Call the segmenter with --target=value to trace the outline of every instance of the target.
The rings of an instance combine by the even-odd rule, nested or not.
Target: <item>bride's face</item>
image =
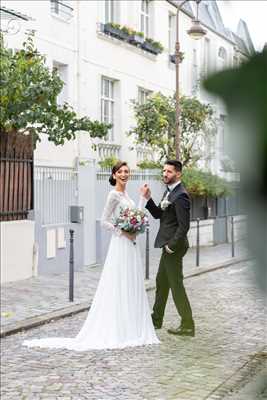
[[[125,185],[127,182],[129,178],[130,172],[128,167],[127,166],[122,166],[114,175],[115,180],[116,178],[116,182],[122,184],[120,185]]]

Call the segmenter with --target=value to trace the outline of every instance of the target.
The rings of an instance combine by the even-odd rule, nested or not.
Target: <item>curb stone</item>
[[[83,302],[83,303],[72,305],[50,312],[46,313],[13,323],[7,325],[1,330],[0,334],[0,338],[14,334],[20,332],[57,320],[61,318],[72,316],[76,314],[90,309],[91,302]],[[231,266],[231,265],[240,263],[252,259],[246,256],[242,256],[244,257],[239,257],[228,260],[223,263],[217,264],[211,266],[205,267],[196,267],[197,270],[193,272],[187,274],[185,273],[184,279],[187,279],[199,276],[206,273]],[[155,285],[154,281],[149,280],[145,282],[146,290],[150,291],[155,289]]]

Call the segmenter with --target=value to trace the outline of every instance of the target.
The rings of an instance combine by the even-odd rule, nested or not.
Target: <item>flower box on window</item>
[[[138,34],[134,34],[130,35],[128,40],[129,40],[130,43],[137,45],[142,45],[144,42],[144,37]]]
[[[120,28],[120,25],[112,23],[106,23],[105,25],[104,23],[103,29],[104,33],[108,34],[109,35],[125,41],[128,40],[129,35],[124,31]]]
[[[102,32],[108,35],[116,38],[120,40],[125,41],[133,45],[141,47],[144,50],[156,55],[163,51],[163,47],[160,42],[155,41],[149,38],[144,39],[144,36],[142,32],[137,32],[130,28],[126,26],[122,26],[118,24],[110,22],[105,24],[100,24],[100,28]]]
[[[146,39],[142,46],[143,49],[156,55],[162,52],[163,50],[163,49],[162,45],[158,42],[156,42],[151,39]]]

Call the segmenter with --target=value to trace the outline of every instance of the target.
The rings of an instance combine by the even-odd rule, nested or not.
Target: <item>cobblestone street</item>
[[[247,262],[191,278],[185,281],[195,316],[197,331],[195,338],[181,338],[169,335],[166,331],[167,327],[178,322],[175,309],[170,298],[163,329],[157,331],[162,344],[158,346],[132,348],[121,351],[94,351],[77,353],[72,351],[43,349],[22,347],[21,343],[25,339],[54,336],[72,337],[78,332],[86,316],[86,312],[67,318],[18,334],[4,338],[2,342],[2,400],[24,399],[29,400],[81,399],[96,400],[124,399],[135,400],[186,400],[222,399],[226,394],[222,390],[226,382],[238,372],[257,353],[264,351],[265,327],[265,307],[263,295],[258,290],[251,276],[252,262]],[[154,297],[154,291],[147,294],[152,305]]]
[[[16,325],[30,318],[38,317],[59,310],[67,309],[68,306],[77,305],[83,303],[88,306],[92,301],[102,270],[102,266],[95,267],[85,267],[81,270],[75,272],[74,283],[74,302],[69,304],[68,299],[69,273],[41,275],[21,281],[4,283],[1,287],[1,330]],[[231,260],[231,248],[230,244],[222,244],[217,246],[213,246],[201,247],[200,254],[201,267],[214,267],[214,263],[221,264]],[[152,248],[150,254],[150,280],[145,282],[148,287],[154,287],[156,274],[158,267],[161,254],[160,249]],[[184,276],[198,271],[202,268],[195,266],[196,252],[196,248],[190,248],[184,259]],[[236,257],[246,256],[246,251],[242,242],[236,243]],[[143,255],[143,266],[145,266],[144,253]]]

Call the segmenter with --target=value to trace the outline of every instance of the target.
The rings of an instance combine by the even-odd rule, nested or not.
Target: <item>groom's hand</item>
[[[140,188],[140,192],[143,197],[147,200],[149,200],[151,197],[151,191],[147,184],[145,184]]]
[[[168,254],[172,254],[175,252],[169,248],[168,245],[165,245],[165,250]]]

